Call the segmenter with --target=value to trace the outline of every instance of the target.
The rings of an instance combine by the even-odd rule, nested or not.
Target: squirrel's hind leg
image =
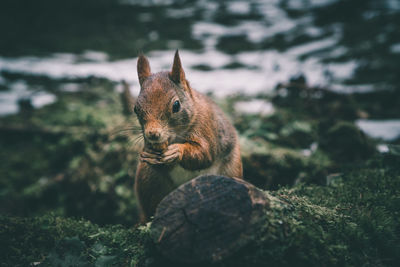
[[[135,184],[135,191],[136,197],[138,201],[140,212],[140,218],[141,222],[145,222],[149,221],[150,217],[153,216],[156,210],[157,206],[164,197],[175,188],[174,184],[167,170],[161,166],[154,166],[149,164],[145,162],[140,162],[137,169],[136,173]]]
[[[230,156],[225,159],[223,167],[221,174],[226,176],[228,177],[232,177],[236,178],[243,179],[243,170],[241,157],[239,145],[236,145],[232,151],[231,152]]]

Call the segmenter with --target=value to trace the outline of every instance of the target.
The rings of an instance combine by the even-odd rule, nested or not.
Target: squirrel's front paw
[[[171,144],[173,145],[169,145],[167,149],[163,152],[158,152],[151,150],[144,151],[140,153],[140,159],[142,162],[146,162],[152,165],[167,164],[175,162],[177,160],[181,160],[182,156],[180,144]]]
[[[174,162],[182,159],[181,144],[171,144],[173,145],[169,145],[166,151],[165,151],[161,154],[161,158],[160,160],[161,162],[166,164]]]
[[[149,150],[150,151],[144,151],[140,153],[140,161],[150,163],[148,164],[154,165],[163,164],[160,160],[162,159],[161,154],[162,153]]]

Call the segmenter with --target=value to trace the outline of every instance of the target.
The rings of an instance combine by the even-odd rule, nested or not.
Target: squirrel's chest
[[[208,174],[215,174],[213,175],[219,174],[220,170],[221,164],[220,162],[215,162],[213,165],[206,169],[198,170],[194,171],[185,169],[179,165],[177,165],[171,169],[169,173],[175,185],[178,186],[198,176]]]

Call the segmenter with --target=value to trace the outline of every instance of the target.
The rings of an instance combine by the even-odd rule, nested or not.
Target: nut
[[[163,143],[149,144],[150,148],[155,151],[160,152],[162,152],[166,150],[168,146],[168,142],[165,142]]]

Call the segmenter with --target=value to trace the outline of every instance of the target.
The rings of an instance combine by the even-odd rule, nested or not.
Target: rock
[[[158,207],[151,227],[152,237],[163,255],[175,261],[188,263],[197,262],[215,262],[224,259],[248,243],[258,231],[257,225],[262,217],[264,207],[269,205],[269,201],[264,193],[249,183],[242,180],[222,176],[206,175],[196,178],[184,184],[164,198]]]
[[[321,133],[320,147],[325,151],[335,160],[339,162],[352,162],[365,159],[371,157],[376,150],[372,140],[367,137],[364,133],[353,124],[348,122],[340,121],[330,127],[327,127],[326,133]]]

